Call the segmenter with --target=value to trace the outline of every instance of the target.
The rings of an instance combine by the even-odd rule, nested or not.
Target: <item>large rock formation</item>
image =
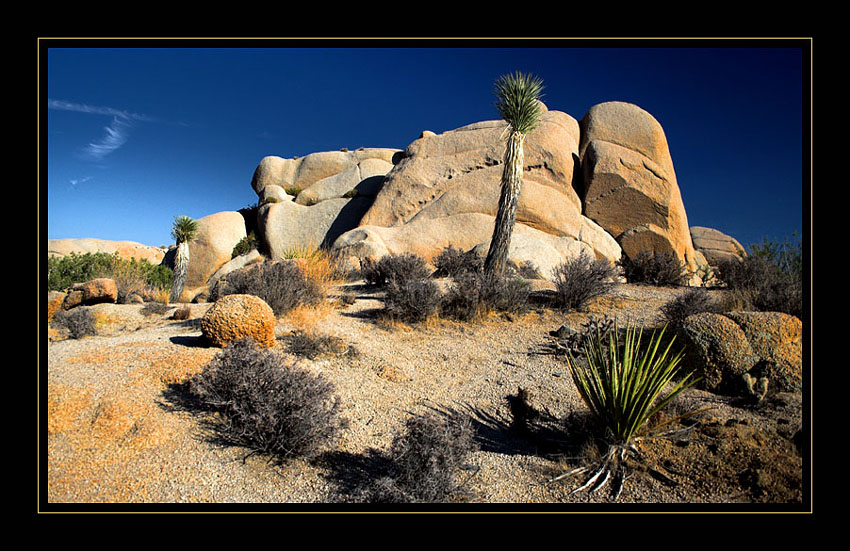
[[[245,221],[241,214],[235,211],[227,211],[217,213],[198,219],[198,233],[196,237],[189,245],[190,259],[185,287],[187,291],[205,286],[212,275],[223,265],[231,260],[233,250],[237,243],[247,235]]]
[[[78,239],[55,239],[47,241],[48,257],[63,257],[71,254],[100,253],[112,254],[117,253],[120,258],[127,259],[146,260],[150,263],[155,265],[160,263],[165,255],[165,250],[158,247],[149,246],[133,241],[114,241],[91,238],[82,238]]]
[[[357,229],[342,235],[334,244],[335,249],[359,258],[380,256],[389,252],[413,252],[430,259],[450,243],[467,251],[491,239],[498,204],[504,147],[505,121],[483,121],[437,135],[428,131],[406,149],[394,168],[387,175],[382,188]],[[579,126],[576,120],[560,111],[547,111],[542,116],[540,126],[528,136],[525,147],[525,169],[514,233],[518,242],[510,248],[518,255],[511,260],[531,260],[548,277],[549,268],[584,250],[592,257],[606,258],[613,262],[620,258],[620,246],[600,226],[581,214],[582,204],[573,187],[573,178],[578,158]],[[530,250],[539,250],[539,256],[531,255]]]
[[[721,263],[728,260],[740,260],[747,256],[745,249],[737,240],[715,229],[697,226],[692,226],[690,231],[694,247],[697,251],[703,254],[707,262],[713,266],[717,266]]]
[[[581,137],[579,150],[583,171],[584,214],[596,222],[617,240],[625,254],[632,258],[642,251],[649,250],[661,253],[673,253],[693,273],[700,267],[692,242],[685,211],[664,132],[660,124],[648,113],[635,105],[621,102],[606,102],[592,107],[581,121]]]

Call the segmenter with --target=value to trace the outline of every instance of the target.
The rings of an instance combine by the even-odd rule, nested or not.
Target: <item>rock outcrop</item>
[[[592,107],[581,121],[581,136],[579,152],[583,170],[584,214],[596,222],[617,240],[624,254],[632,258],[642,251],[650,250],[661,253],[673,253],[692,272],[696,272],[699,267],[665,134],[660,124],[647,112],[635,105],[621,102],[606,102]]]
[[[48,240],[47,247],[48,257],[63,257],[71,254],[100,253],[112,254],[117,253],[120,258],[127,259],[146,260],[150,263],[156,265],[161,263],[166,251],[162,248],[144,245],[133,241],[114,241],[90,238],[81,238],[79,239],[58,239]]]
[[[717,266],[725,261],[732,260],[740,260],[747,256],[745,249],[737,240],[715,229],[697,226],[691,226],[690,232],[694,248],[699,252],[703,254],[707,262],[712,266]]]

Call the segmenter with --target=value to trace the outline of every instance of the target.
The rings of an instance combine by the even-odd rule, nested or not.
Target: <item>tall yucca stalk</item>
[[[499,78],[495,84],[496,106],[500,115],[507,123],[508,136],[504,157],[500,197],[493,235],[484,266],[485,274],[501,275],[505,270],[512,232],[515,222],[518,199],[521,188],[524,165],[524,144],[526,136],[537,127],[543,108],[539,100],[543,87],[542,80],[537,77],[516,72]]]
[[[175,258],[174,277],[171,291],[169,299],[170,302],[177,302],[181,297],[186,280],[190,258],[189,247],[189,243],[196,238],[198,231],[198,222],[186,215],[176,216],[172,229],[172,236],[175,240],[177,245],[177,252]]]
[[[597,489],[613,474],[618,476],[617,495],[622,487],[623,475],[618,466],[628,452],[635,450],[635,442],[656,427],[646,427],[649,420],[666,406],[672,399],[697,381],[689,374],[677,382],[662,396],[662,394],[678,373],[684,351],[672,352],[675,337],[662,349],[664,329],[653,333],[646,348],[641,345],[643,330],[630,327],[626,327],[624,341],[620,342],[619,331],[615,328],[609,333],[607,347],[599,330],[585,344],[584,364],[568,356],[567,361],[574,382],[582,398],[595,418],[601,423],[610,439],[608,452],[604,457],[599,468],[579,490],[589,487]],[[590,471],[584,467],[567,474]]]

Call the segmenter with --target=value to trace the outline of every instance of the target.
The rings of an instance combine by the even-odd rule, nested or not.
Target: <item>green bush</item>
[[[111,254],[105,253],[72,253],[63,257],[48,257],[48,290],[63,290],[74,284],[88,281],[100,277],[113,278],[119,285],[119,303],[121,299],[123,287],[145,286],[161,289],[170,289],[173,277],[173,270],[163,265],[154,265],[145,259],[123,259],[116,253]]]
[[[556,306],[568,310],[578,310],[585,306],[591,299],[604,295],[613,285],[612,279],[617,275],[615,267],[608,261],[604,259],[591,260],[583,251],[579,256],[571,259],[557,266],[554,272],[554,282],[556,286]]]
[[[204,406],[217,413],[216,429],[226,442],[246,447],[254,453],[260,453],[283,459],[298,457],[310,459],[332,445],[349,423],[341,415],[341,406],[335,394],[335,386],[323,376],[286,363],[285,358],[272,350],[260,347],[248,337],[230,344],[190,381],[190,389]]]
[[[624,276],[631,283],[644,283],[659,286],[679,286],[687,284],[688,274],[684,264],[672,253],[657,253],[653,251],[641,251],[633,259],[624,254],[618,264],[622,267]]]
[[[255,233],[251,231],[247,236],[241,239],[234,247],[232,251],[231,259],[259,248],[259,242]]]

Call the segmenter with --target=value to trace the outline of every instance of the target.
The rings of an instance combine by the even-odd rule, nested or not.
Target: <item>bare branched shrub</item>
[[[556,303],[559,307],[568,310],[578,310],[585,306],[591,299],[604,295],[613,286],[613,278],[617,275],[615,267],[606,259],[590,259],[583,251],[580,255],[561,264],[554,270],[554,281],[557,290]]]
[[[631,258],[624,254],[619,263],[628,282],[643,283],[659,286],[679,286],[687,284],[688,274],[683,263],[672,253],[657,253],[653,251],[643,251]]]
[[[410,253],[385,255],[375,262],[366,260],[361,267],[361,277],[371,286],[383,286],[395,281],[399,282],[417,279],[424,279],[431,276],[431,272],[424,259],[417,255]]]
[[[385,312],[390,318],[406,322],[421,322],[439,313],[442,295],[436,283],[429,279],[390,279],[387,285],[385,300]]]
[[[219,413],[217,429],[227,442],[246,447],[254,453],[268,454],[281,459],[297,457],[312,458],[334,443],[348,422],[340,416],[341,406],[335,394],[335,386],[325,378],[293,365],[288,365],[283,357],[274,351],[259,346],[251,339],[242,339],[229,345],[189,382],[191,391],[207,407]]]
[[[528,310],[530,293],[528,282],[519,277],[503,277],[485,274],[481,272],[464,272],[455,277],[452,285],[448,290],[442,301],[441,312],[444,316],[460,320],[470,320],[491,312],[522,313]]]
[[[694,314],[706,312],[721,312],[726,310],[723,303],[712,297],[707,290],[699,288],[690,288],[682,294],[664,304],[661,308],[661,312],[668,325],[672,328],[678,328],[687,317]]]
[[[433,263],[436,269],[435,276],[440,277],[456,277],[461,274],[469,272],[476,273],[482,271],[483,267],[483,259],[471,251],[465,252],[451,245],[445,248],[434,258]]]
[[[90,310],[84,307],[79,307],[69,310],[61,310],[56,313],[53,318],[52,323],[67,330],[70,338],[74,339],[78,339],[96,334],[96,328],[94,316]]]
[[[295,260],[286,260],[276,262],[266,262],[234,271],[219,280],[212,290],[210,297],[212,301],[230,294],[251,294],[263,299],[272,309],[277,317],[301,305],[316,305],[324,299],[324,291],[320,282],[308,276]]]
[[[404,432],[395,436],[387,456],[391,463],[390,471],[359,492],[356,500],[379,503],[443,503],[456,500],[461,500],[465,497],[459,475],[467,454],[475,450],[474,432],[470,419],[459,415],[445,416],[430,412],[414,416],[407,420]]]
[[[803,311],[803,291],[801,271],[785,272],[776,264],[765,258],[758,256],[749,256],[740,261],[730,260],[721,263],[718,267],[718,275],[738,301],[742,303],[746,308],[761,311],[775,311],[790,314],[802,319]]]

